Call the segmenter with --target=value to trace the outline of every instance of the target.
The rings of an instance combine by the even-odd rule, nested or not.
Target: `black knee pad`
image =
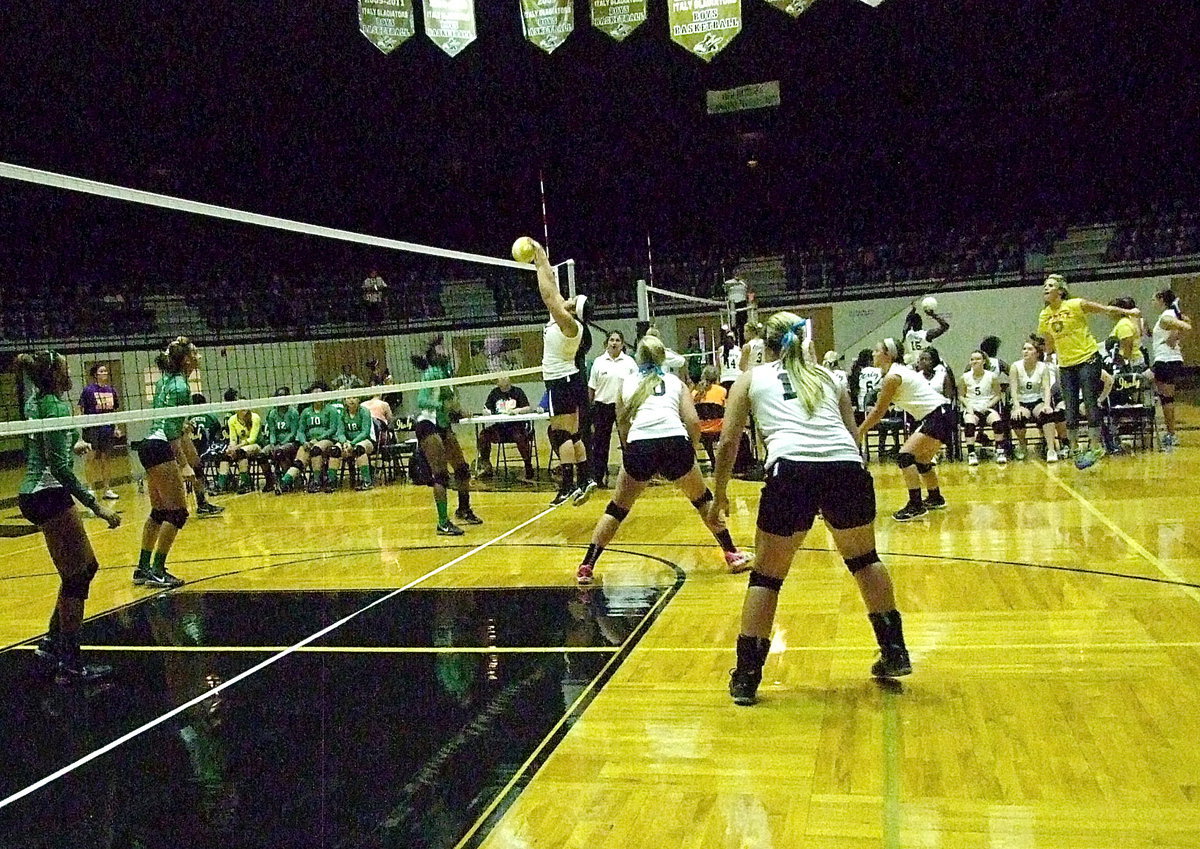
[[[696,509],[703,512],[708,504],[714,500],[714,496],[711,490],[706,487],[705,492],[698,498],[691,502]]]
[[[965,437],[970,438],[974,437],[977,429],[977,425],[967,421],[963,426],[963,432]]]
[[[1040,428],[1053,421],[1052,414],[1044,413],[1040,413],[1034,416],[1035,425]]]
[[[898,457],[897,463],[899,468],[903,470],[904,469],[916,465],[916,458],[912,453],[906,452],[901,452]]]
[[[309,447],[309,454],[311,458],[322,457],[324,453],[322,448],[318,445],[315,444]]]
[[[571,436],[564,430],[555,428],[548,431],[548,440],[552,450],[556,454],[560,452],[561,447]]]
[[[470,471],[469,466],[464,463],[454,469],[454,475],[457,482],[462,483],[470,480]]]
[[[927,474],[933,470],[935,464],[929,463],[924,463],[916,462],[914,465],[919,474],[923,475]]]
[[[570,435],[570,440],[578,443],[582,444],[583,440],[582,434],[578,431]]]
[[[353,450],[354,456],[357,457],[364,456],[366,453],[366,449],[361,443],[354,445]]]
[[[247,455],[244,449],[239,447],[235,449],[232,453],[232,457],[233,461],[238,462],[242,460],[246,459]]]
[[[449,475],[444,471],[440,471],[432,475],[432,480],[435,485],[439,485],[445,488],[449,488]]]
[[[1159,394],[1160,404],[1165,407],[1174,403],[1175,401],[1175,396],[1172,395],[1170,396],[1162,394]]]
[[[82,572],[62,579],[62,592],[65,597],[80,600],[85,600],[89,597],[90,585],[98,569],[98,563],[93,560]]]
[[[778,592],[781,590],[783,579],[771,577],[752,569],[749,576],[749,587],[761,587]]]
[[[152,520],[159,524],[166,523],[173,525],[177,530],[183,528],[187,521],[190,512],[185,508],[174,509],[156,508],[152,510],[150,515]]]
[[[1047,415],[1048,421],[1055,424],[1066,422],[1066,414],[1065,410],[1055,410]]]
[[[877,551],[873,549],[865,554],[851,558],[845,558],[844,562],[852,575],[868,567],[880,562]]]
[[[331,458],[341,458],[343,455],[343,453],[340,445],[332,445],[328,451],[328,456]]]
[[[606,514],[615,518],[618,522],[622,522],[629,514],[629,510],[621,507],[611,500],[605,510]]]

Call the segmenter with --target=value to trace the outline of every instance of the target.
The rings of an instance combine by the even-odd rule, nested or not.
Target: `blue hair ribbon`
[[[788,331],[783,336],[781,341],[784,348],[789,347],[797,342],[800,334],[808,322],[804,319],[800,319],[790,327]]]
[[[653,373],[663,377],[663,371],[660,366],[652,363],[648,363],[639,366],[639,372],[644,376]]]

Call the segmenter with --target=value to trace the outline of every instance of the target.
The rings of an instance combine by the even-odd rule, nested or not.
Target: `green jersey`
[[[201,414],[188,419],[197,441],[206,447],[226,441],[227,430],[218,417],[211,414]]]
[[[343,415],[341,421],[341,430],[338,441],[354,445],[373,438],[373,420],[368,408],[360,405],[355,415],[351,416],[347,410]]]
[[[191,402],[191,392],[186,378],[180,374],[165,373],[157,382],[152,406],[155,410],[189,406]],[[172,441],[181,437],[183,431],[184,417],[175,417],[171,418],[159,418],[152,421],[147,438]]]
[[[299,416],[299,424],[297,432],[301,441],[312,442],[324,440],[335,440],[338,434],[341,419],[337,408],[327,405],[318,411],[314,406],[306,407]]]
[[[76,438],[75,431],[59,431],[28,434],[25,439],[26,473],[19,487],[19,494],[30,494],[50,488],[64,488],[91,510],[96,508],[96,499],[74,474],[72,448]],[[24,407],[25,417],[29,420],[44,420],[69,416],[73,413],[68,403],[56,395],[34,395],[27,400]]]
[[[294,408],[288,407],[281,413],[278,408],[273,408],[267,413],[266,424],[267,444],[274,446],[285,444],[299,440],[296,433],[299,426],[299,416]]]
[[[417,404],[419,410],[416,420],[432,421],[440,428],[445,428],[451,425],[449,410],[456,397],[454,388],[450,386],[421,388],[418,393]],[[430,381],[448,378],[452,375],[447,367],[431,366],[422,373],[421,381]]]

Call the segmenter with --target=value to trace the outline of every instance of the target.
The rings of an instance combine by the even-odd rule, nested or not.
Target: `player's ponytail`
[[[65,377],[65,359],[55,351],[46,349],[31,353],[23,353],[17,356],[14,366],[18,383],[23,389],[23,394],[27,395],[33,391],[40,395],[56,394],[69,388],[69,384]]]
[[[182,374],[184,369],[184,360],[196,351],[195,347],[187,336],[179,336],[168,345],[165,350],[158,354],[155,362],[161,372],[174,374]]]
[[[768,349],[777,354],[789,377],[793,392],[810,417],[814,414],[826,391],[835,387],[835,381],[830,371],[812,361],[806,348],[805,341],[806,320],[790,312],[780,312],[771,316],[766,323],[765,345]]]
[[[661,366],[665,360],[666,352],[665,346],[657,335],[647,333],[639,342],[635,354],[635,358],[642,376],[640,383],[629,401],[622,408],[621,425],[626,428],[630,425],[642,404],[663,382]]]

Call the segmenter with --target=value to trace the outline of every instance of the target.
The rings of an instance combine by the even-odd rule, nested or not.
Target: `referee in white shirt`
[[[604,353],[593,362],[588,380],[589,398],[592,408],[593,439],[590,452],[593,479],[603,487],[608,488],[608,464],[612,430],[616,420],[616,403],[624,378],[637,374],[638,368],[633,358],[624,352],[624,336],[620,331],[615,330],[608,334]]]

